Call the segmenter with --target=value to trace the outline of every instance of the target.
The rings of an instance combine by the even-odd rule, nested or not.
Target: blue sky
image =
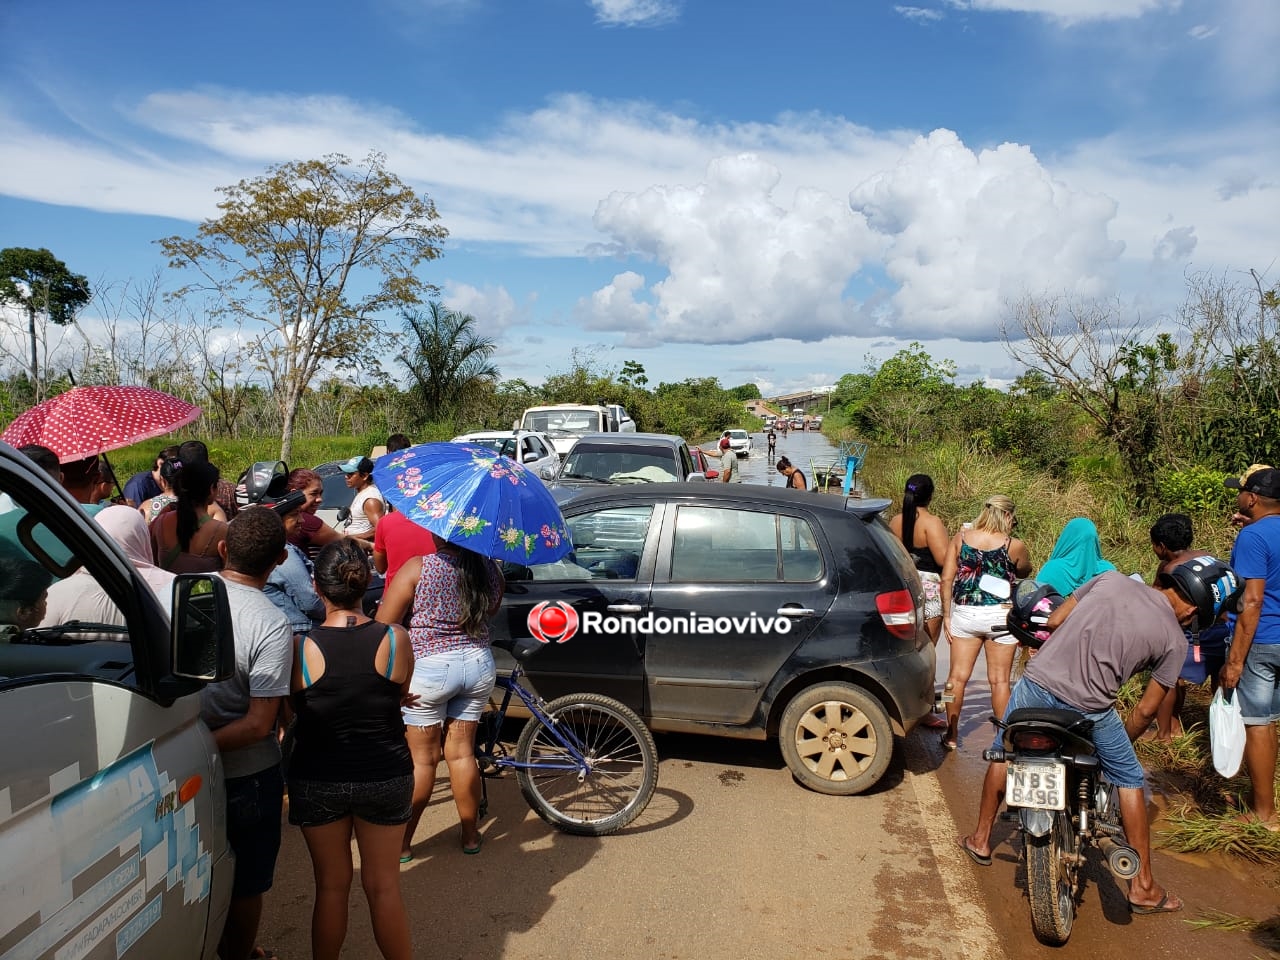
[[[565,369],[575,348],[607,367],[638,360],[653,382],[716,374],[726,386],[754,380],[767,393],[828,383],[918,339],[968,379],[1004,382],[1017,372],[998,337],[1009,303],[1029,294],[1111,299],[1154,323],[1177,312],[1189,273],[1261,270],[1275,283],[1280,194],[1280,8],[1274,0],[798,0],[316,0],[303,4],[232,0],[213,5],[84,0],[0,0],[0,246],[46,247],[104,290],[143,280],[164,263],[154,242],[215,214],[216,187],[260,174],[270,164],[342,152],[355,159],[380,150],[390,170],[435,201],[450,235],[442,258],[423,267],[446,305],[472,314],[498,343],[501,375],[535,381]],[[89,310],[80,322],[92,336],[100,318]]]

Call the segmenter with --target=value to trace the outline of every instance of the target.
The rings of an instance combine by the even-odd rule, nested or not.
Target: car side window
[[[773,514],[727,508],[682,507],[677,510],[671,568],[671,580],[692,582],[777,581],[779,577],[777,518]]]
[[[636,579],[653,511],[652,505],[607,508],[577,515],[566,520],[575,549],[566,557],[554,563],[535,565],[527,568],[535,581],[594,580],[615,580],[632,581]]]
[[[808,521],[797,517],[779,516],[779,527],[782,552],[783,580],[789,582],[801,582],[817,580],[822,577],[824,566],[822,554],[813,531]]]
[[[37,652],[47,646],[77,645],[96,640],[130,641],[125,614],[100,583],[77,559],[76,551],[23,504],[20,491],[16,488],[0,513],[0,656],[0,677],[10,679],[47,670],[45,662],[31,652],[33,644]],[[112,507],[134,515],[141,516],[130,508]],[[82,623],[68,630],[66,626],[74,621]]]

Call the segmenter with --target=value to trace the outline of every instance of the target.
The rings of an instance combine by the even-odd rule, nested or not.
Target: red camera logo
[[[566,642],[577,633],[579,626],[579,617],[577,612],[571,605],[558,601],[542,601],[529,612],[527,623],[531,635],[543,643],[553,642],[558,644]]]

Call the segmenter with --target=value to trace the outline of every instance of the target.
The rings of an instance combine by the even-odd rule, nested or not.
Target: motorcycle
[[[1025,708],[1012,711],[1006,721],[995,721],[1003,731],[1001,748],[984,751],[985,760],[1006,763],[1005,818],[1019,824],[1033,930],[1039,940],[1049,945],[1064,945],[1070,936],[1089,846],[1097,846],[1115,877],[1127,881],[1139,873],[1140,857],[1127,841],[1120,823],[1117,790],[1103,776],[1091,735],[1093,722],[1074,710],[1046,708]]]
[[[991,719],[1002,732],[1000,747],[984,751],[984,760],[1006,763],[1005,812],[1001,817],[1018,824],[1034,933],[1042,943],[1060,945],[1068,942],[1082,888],[1088,847],[1097,847],[1115,876],[1126,881],[1136,876],[1142,863],[1138,854],[1128,843],[1120,821],[1117,789],[1105,778],[1092,736],[1093,721],[1072,709],[1031,707],[1013,710],[1005,720]],[[1011,633],[1022,646],[1034,651],[1049,637],[1047,618],[1064,599],[1051,588],[1026,579],[1015,588],[1007,621],[992,630]]]

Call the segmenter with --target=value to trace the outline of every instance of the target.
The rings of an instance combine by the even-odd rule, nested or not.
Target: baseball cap
[[[1251,463],[1248,469],[1238,476],[1229,476],[1227,480],[1222,481],[1222,486],[1235,490],[1243,490],[1245,485],[1253,475],[1263,470],[1275,470],[1269,463]]]
[[[373,462],[367,457],[358,455],[351,458],[339,466],[342,473],[350,475],[358,472],[365,473],[372,473],[373,469]]]
[[[1272,499],[1280,499],[1280,470],[1268,467],[1252,471],[1241,478],[1239,487],[1242,491],[1256,494],[1260,496]],[[1227,486],[1235,486],[1231,481],[1227,481]]]

